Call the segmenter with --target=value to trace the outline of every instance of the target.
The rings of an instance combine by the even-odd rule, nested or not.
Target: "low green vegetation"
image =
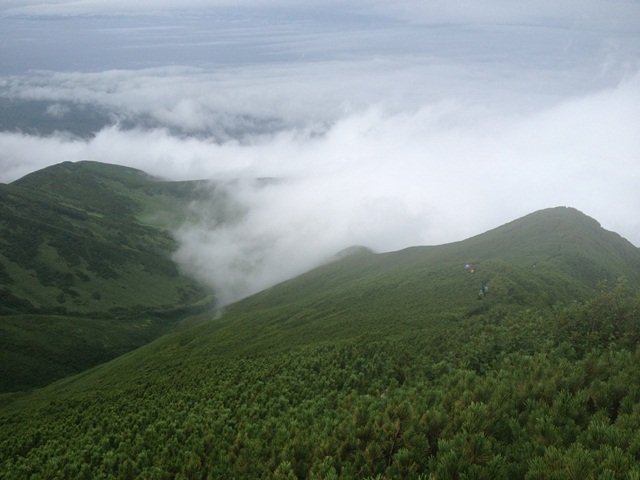
[[[586,303],[552,309],[490,312],[467,318],[432,319],[403,323],[392,337],[378,331],[375,322],[340,340],[305,326],[289,325],[278,333],[256,322],[251,328],[238,318],[227,318],[167,337],[77,377],[73,377],[26,396],[6,398],[0,417],[2,470],[8,478],[368,478],[632,478],[640,473],[640,376],[638,370],[640,330],[637,317],[640,300],[619,290],[601,292]]]
[[[463,242],[437,247],[418,247],[387,254],[375,254],[362,250],[227,307],[220,318],[162,337],[116,359],[33,392],[0,395],[0,470],[5,478],[172,479],[176,478],[385,479],[493,479],[640,478],[640,321],[640,251],[575,210],[561,208],[542,211]]]

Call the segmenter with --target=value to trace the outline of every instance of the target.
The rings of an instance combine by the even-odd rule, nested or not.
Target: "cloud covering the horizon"
[[[138,0],[134,2],[125,0],[6,0],[0,6],[0,15],[13,16],[57,16],[150,14],[180,12],[206,12],[217,9],[240,8],[247,11],[265,9],[299,9],[318,12],[352,11],[387,16],[422,24],[463,23],[475,24],[484,22],[498,24],[545,23],[553,26],[560,24],[605,27],[610,28],[613,21],[617,28],[623,27],[635,30],[640,7],[635,0],[540,0],[533,2],[526,0],[516,0],[508,2],[485,0],[451,2],[444,0],[431,0],[420,2],[413,0],[398,0],[391,2],[380,0],[328,0],[319,4],[302,0]]]
[[[462,240],[539,209],[563,205],[575,207],[640,246],[640,170],[638,159],[640,152],[640,28],[638,2],[545,2],[515,2],[503,10],[494,1],[462,2],[466,9],[446,2],[381,2],[333,3],[350,12],[340,23],[288,13],[246,18],[253,4],[247,0],[245,12],[215,20],[227,33],[192,39],[172,12],[164,21],[186,53],[188,41],[228,42],[246,57],[220,57],[217,65],[200,61],[162,64],[162,56],[173,55],[171,49],[153,48],[151,39],[162,37],[147,16],[119,31],[118,19],[92,19],[102,25],[105,38],[128,37],[112,48],[124,52],[129,41],[147,51],[156,64],[134,68],[135,55],[114,56],[109,68],[37,70],[16,58],[13,71],[0,75],[0,99],[46,102],[44,121],[60,122],[80,108],[105,112],[113,121],[85,139],[63,131],[48,135],[12,130],[0,131],[0,181],[8,182],[34,170],[63,161],[88,159],[131,166],[170,179],[211,178],[226,191],[243,216],[232,223],[205,221],[174,232],[181,245],[175,257],[186,270],[216,287],[224,304],[312,268],[350,245],[365,245],[379,251]],[[47,3],[62,15],[117,12],[118,2],[59,2]],[[9,2],[0,8],[0,16],[50,14],[42,2]],[[63,19],[61,25],[77,21],[88,32],[87,19]],[[199,8],[212,2],[187,1],[186,8]],[[258,186],[253,180],[266,177],[279,180]],[[299,3],[272,1],[269,5],[282,7]],[[159,8],[173,9],[177,3],[166,1]]]

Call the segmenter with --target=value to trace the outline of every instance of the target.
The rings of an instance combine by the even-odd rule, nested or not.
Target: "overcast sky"
[[[640,234],[640,1],[404,1],[350,0],[327,2],[280,1],[115,1],[0,1],[0,100],[39,101],[31,129],[0,116],[0,182],[10,182],[31,171],[62,161],[88,159],[128,165],[171,179],[242,180],[228,191],[247,215],[235,223],[221,226],[210,220],[175,232],[182,245],[176,256],[185,268],[217,287],[226,302],[311,268],[349,245],[362,244],[379,251],[462,240],[542,208],[564,205],[577,208],[639,246]],[[72,120],[98,111],[108,120],[87,137],[74,130]],[[257,177],[278,177],[281,181],[258,189],[251,180]]]

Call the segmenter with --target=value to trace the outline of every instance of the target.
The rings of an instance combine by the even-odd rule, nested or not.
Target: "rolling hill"
[[[221,318],[164,336],[116,359],[33,392],[0,395],[0,470],[6,478],[475,478],[637,478],[640,474],[640,375],[638,371],[640,331],[640,251],[624,239],[573,208],[555,208],[537,212],[463,242],[377,254],[358,248],[352,254],[226,307]]]
[[[215,302],[211,292],[180,272],[170,256],[177,246],[168,231],[177,222],[183,222],[187,217],[189,203],[207,195],[197,182],[164,182],[135,169],[93,162],[67,162],[35,172],[7,185],[0,185],[0,321],[0,356],[0,392],[41,386],[65,375],[78,372],[135,348],[170,330],[186,317],[209,310]]]

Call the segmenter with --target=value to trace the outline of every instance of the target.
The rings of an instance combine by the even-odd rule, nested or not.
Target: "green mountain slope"
[[[31,174],[8,185],[0,185],[0,328],[2,335],[0,342],[1,368],[0,391],[41,385],[66,374],[77,372],[143,344],[163,333],[183,317],[202,311],[214,301],[209,291],[180,273],[171,256],[176,246],[167,230],[175,221],[185,221],[187,204],[202,195],[196,182],[163,182],[135,169],[92,162],[66,162]]]
[[[390,334],[398,321],[413,321],[427,316],[476,315],[492,308],[541,307],[584,300],[590,297],[601,281],[615,284],[620,277],[624,277],[632,289],[640,289],[640,251],[617,234],[605,230],[594,220],[574,209],[560,207],[537,212],[493,230],[464,241],[440,246],[410,248],[402,251],[376,255],[364,253],[327,265],[228,307],[228,315],[257,314],[277,318],[294,318],[302,324],[308,319],[322,318],[322,325],[312,326],[333,331],[329,318],[346,316],[364,321],[375,318],[377,327]],[[464,267],[473,263],[473,274]]]
[[[640,474],[640,374],[636,366],[640,356],[638,250],[616,234],[602,230],[595,221],[570,208],[541,211],[463,242],[437,247],[419,247],[382,255],[361,251],[227,307],[222,318],[159,339],[100,367],[31,393],[0,396],[0,469],[9,478],[477,478],[634,478]],[[597,287],[599,281],[626,277],[617,288]],[[479,289],[486,284],[490,290],[479,297]],[[473,261],[474,273],[464,267]]]

